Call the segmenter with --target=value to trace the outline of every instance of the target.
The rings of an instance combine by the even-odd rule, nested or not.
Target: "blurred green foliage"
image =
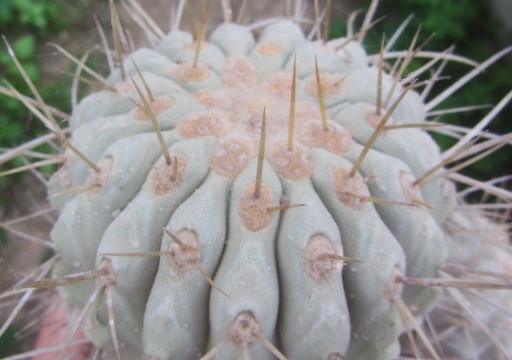
[[[27,118],[27,112],[23,105],[18,101],[14,99],[6,97],[2,97],[2,115],[0,118],[0,126],[3,130],[0,134],[0,143],[2,147],[7,146],[11,146],[25,138],[24,132],[27,124],[20,119]],[[36,54],[36,38],[32,35],[24,35],[17,38],[11,45],[18,59],[23,65],[26,72],[34,83],[38,83],[40,79],[40,73],[37,66],[35,52]],[[0,52],[0,68],[2,71],[3,79],[20,91],[26,93],[28,89],[22,78],[20,77],[17,69],[7,52]]]
[[[46,36],[53,32],[62,30],[68,26],[70,17],[66,16],[66,2],[62,1],[48,0],[2,0],[0,3],[0,26],[4,27],[13,26],[36,30],[41,36]]]
[[[68,6],[65,0],[0,0],[0,32],[10,44],[14,52],[31,80],[47,103],[66,111],[69,107],[69,95],[61,90],[64,86],[61,79],[51,82],[45,81],[44,85],[38,62],[38,53],[41,48],[37,46],[46,43],[50,37],[54,36],[66,30],[72,24],[80,19],[80,15],[83,10],[83,0],[78,1],[74,6]],[[0,149],[11,148],[33,138],[44,131],[42,124],[17,100],[0,94],[1,106],[2,110],[0,114]],[[11,85],[23,94],[32,96],[26,84],[8,53],[5,46],[0,44],[0,78],[2,86]],[[17,176],[0,177],[0,208],[6,205],[5,192],[8,184],[19,180]],[[3,170],[22,165],[19,159],[0,167]]]
[[[43,82],[43,77],[40,71],[38,61],[38,54],[41,48],[37,45],[46,44],[49,38],[67,30],[70,25],[79,20],[83,7],[78,6],[83,0],[78,1],[71,7],[65,0],[0,0],[0,32],[10,44],[20,63],[47,103],[66,111],[69,106],[69,94],[60,90],[70,86],[63,84],[62,80]],[[40,122],[18,101],[7,96],[0,94],[0,153],[4,149],[13,147],[33,138],[45,131]],[[1,42],[0,47],[0,79],[2,86],[12,86],[22,93],[32,97],[28,88],[7,51],[6,47]],[[0,338],[0,358],[13,354],[20,343],[17,329],[11,325]],[[8,186],[19,181],[19,176],[0,177],[0,217],[3,217],[6,203]],[[1,171],[24,164],[18,159],[0,167]],[[0,249],[5,246],[7,241],[5,231],[0,229]],[[49,150],[41,146],[38,151],[44,152]]]
[[[470,0],[447,1],[443,0],[382,0],[374,18],[386,17],[367,33],[365,44],[369,53],[378,53],[382,34],[389,39],[398,27],[410,14],[414,15],[412,20],[393,48],[401,51],[408,48],[416,32],[420,27],[420,34],[417,44],[421,44],[432,36],[423,49],[441,51],[455,44],[455,53],[476,61],[481,62],[512,43],[512,34],[503,33],[503,24],[492,12],[492,1]],[[509,54],[443,102],[437,109],[484,104],[494,105],[512,89],[512,55]],[[481,179],[489,179],[510,173],[512,154],[509,149],[504,148],[488,158],[479,161],[464,171],[468,175]],[[471,70],[469,66],[450,62],[442,74],[450,76],[450,79],[439,81],[435,86],[429,97],[431,99],[452,83]],[[439,121],[471,127],[489,112],[490,108],[468,112],[443,116]],[[508,105],[500,114],[487,130],[501,134],[512,132],[512,122],[510,118],[512,111],[512,105]],[[346,26],[345,22],[334,22],[331,33],[332,37],[344,35]],[[447,136],[434,135],[443,148],[447,148],[455,141]],[[407,71],[412,71],[425,61],[414,61]],[[369,1],[365,1],[365,5],[369,6]]]

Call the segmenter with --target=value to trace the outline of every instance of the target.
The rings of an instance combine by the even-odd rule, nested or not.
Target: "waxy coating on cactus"
[[[493,196],[496,203],[509,206],[512,195],[497,184],[478,182],[450,171],[453,162],[494,150],[511,141],[510,135],[483,136],[482,130],[512,97],[510,92],[474,130],[469,129],[454,147],[443,153],[427,131],[435,128],[428,119],[430,110],[509,51],[510,47],[495,55],[429,102],[424,89],[437,80],[446,60],[467,61],[447,53],[425,53],[413,43],[401,60],[406,64],[415,56],[431,57],[429,64],[404,79],[398,62],[390,68],[384,41],[378,54],[369,56],[361,42],[370,26],[377,1],[373,1],[358,33],[350,25],[346,37],[327,41],[330,1],[325,2],[325,14],[317,16],[310,34],[303,32],[297,16],[279,17],[260,26],[256,35],[248,26],[234,22],[229,1],[221,1],[225,21],[205,36],[206,0],[201,8],[201,18],[193,34],[175,28],[166,36],[134,0],[126,6],[155,45],[124,54],[127,43],[115,6],[111,4],[114,50],[104,48],[112,72],[104,79],[76,59],[80,68],[102,81],[104,89],[86,96],[74,107],[66,131],[59,128],[52,112],[35,91],[31,100],[12,89],[4,88],[29,107],[62,142],[64,164],[48,181],[49,198],[58,215],[50,236],[55,255],[36,275],[22,280],[17,288],[0,296],[4,298],[56,286],[74,318],[72,333],[81,328],[103,357],[123,359],[394,359],[400,356],[422,358],[512,358],[511,328],[512,309],[507,290],[512,288],[512,253],[506,226],[478,211],[465,209],[464,199],[457,193],[457,181]],[[179,25],[188,1],[177,2],[174,23]],[[429,70],[436,74],[428,80],[421,77]],[[60,351],[60,357],[71,343],[71,336]],[[0,335],[14,319],[10,317],[0,330]],[[51,269],[52,279],[41,280]],[[498,206],[492,214],[501,215]]]

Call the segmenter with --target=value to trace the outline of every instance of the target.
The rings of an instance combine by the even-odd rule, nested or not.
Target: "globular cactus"
[[[512,356],[510,333],[512,304],[505,290],[481,290],[510,288],[512,258],[506,229],[476,212],[463,211],[453,180],[459,179],[445,169],[450,162],[475,153],[470,140],[480,133],[479,127],[443,154],[426,130],[433,125],[426,119],[431,109],[507,51],[491,58],[466,78],[427,103],[418,88],[431,84],[415,80],[422,71],[402,80],[400,71],[385,71],[386,52],[369,56],[359,41],[365,31],[334,40],[308,40],[297,23],[282,18],[264,26],[257,38],[248,27],[231,22],[229,9],[224,1],[226,19],[203,42],[200,29],[195,35],[177,30],[162,37],[154,48],[142,48],[121,59],[119,22],[113,9],[114,35],[119,64],[104,81],[105,89],[88,95],[75,107],[69,121],[69,138],[56,124],[50,111],[39,112],[49,128],[63,140],[65,164],[49,180],[49,196],[59,215],[50,235],[58,257],[50,284],[66,284],[59,289],[71,309],[78,309],[84,331],[97,347],[120,358],[183,359],[395,359],[401,354],[432,357],[493,358]],[[456,326],[457,306],[470,307],[464,318],[472,327]],[[487,184],[483,189],[510,202],[510,193]],[[493,291],[499,291],[502,303],[493,307],[484,299]],[[468,294],[474,305],[467,305],[458,287],[476,288]],[[403,63],[422,52],[412,46]],[[429,66],[449,57],[440,52]],[[446,339],[438,339],[434,330],[447,332]],[[411,340],[411,346],[400,344],[401,336]],[[42,287],[41,282],[31,282],[27,287]]]

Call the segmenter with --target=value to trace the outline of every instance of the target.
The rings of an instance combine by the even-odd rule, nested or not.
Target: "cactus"
[[[511,357],[510,326],[510,289],[512,254],[506,228],[477,211],[467,212],[454,182],[466,183],[509,203],[511,193],[492,184],[479,183],[446,169],[453,162],[510,142],[508,134],[478,142],[482,129],[512,97],[510,92],[477,127],[443,154],[428,132],[436,125],[427,119],[432,109],[507,52],[509,48],[489,59],[438,96],[426,102],[430,81],[415,81],[424,72],[448,59],[470,62],[447,53],[435,53],[428,65],[403,80],[401,70],[385,71],[388,52],[368,56],[361,42],[371,20],[371,10],[358,34],[350,28],[345,38],[309,40],[296,22],[282,18],[265,25],[257,38],[248,27],[232,22],[229,8],[224,1],[225,19],[204,41],[204,20],[195,35],[177,29],[165,35],[145,18],[145,12],[134,5],[133,16],[150,26],[145,30],[157,39],[153,48],[141,48],[123,57],[120,21],[113,5],[114,41],[118,64],[105,79],[87,68],[105,87],[80,100],[69,119],[69,137],[58,125],[51,110],[36,95],[35,103],[11,89],[5,89],[25,103],[62,142],[64,165],[49,179],[48,192],[59,217],[50,234],[55,251],[52,280],[24,282],[19,288],[57,287],[89,339],[101,350],[118,358],[185,359],[394,359],[401,355],[434,357],[485,358]],[[424,55],[413,43],[403,59],[404,69],[414,56]],[[490,305],[486,298],[498,296],[503,303]],[[463,294],[459,288],[475,288]],[[445,330],[446,338],[437,338]]]

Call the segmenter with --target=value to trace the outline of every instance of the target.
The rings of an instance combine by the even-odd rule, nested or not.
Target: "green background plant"
[[[3,0],[0,4],[0,24],[3,26],[20,26],[23,28],[31,28],[37,30],[40,35],[48,35],[55,31],[63,30],[69,23],[68,18],[64,16],[65,10],[64,2],[60,1],[46,0]]]
[[[62,79],[47,79],[40,69],[39,64],[39,54],[43,46],[51,39],[65,32],[75,23],[80,20],[80,16],[83,12],[85,1],[78,1],[71,7],[63,0],[0,0],[0,32],[10,43],[17,57],[47,103],[65,111],[69,110],[69,94],[61,90],[66,87]],[[0,95],[2,111],[0,115],[0,149],[13,147],[35,137],[45,130],[40,122],[18,101],[6,96]],[[0,66],[1,80],[10,84],[24,94],[30,94],[29,90],[3,45],[0,53]],[[6,205],[7,199],[8,185],[20,180],[18,175],[9,177],[0,177],[0,209]],[[0,171],[23,164],[19,160],[15,160],[1,167]],[[46,151],[40,147],[39,151]]]
[[[370,53],[377,53],[383,32],[389,38],[409,14],[414,14],[414,18],[395,46],[394,49],[407,49],[417,29],[421,26],[418,45],[434,34],[425,46],[425,50],[443,50],[455,44],[455,53],[465,56],[476,61],[481,62],[512,43],[512,34],[503,31],[503,22],[494,15],[491,1],[469,0],[450,1],[438,0],[382,0],[375,18],[386,17],[368,33],[365,43]],[[440,105],[439,109],[482,104],[494,105],[511,90],[512,70],[512,56],[508,55]],[[509,149],[505,148],[492,155],[492,161],[487,158],[479,161],[463,171],[466,175],[485,180],[508,174],[512,160],[512,154]],[[468,112],[443,116],[439,121],[471,127],[490,111],[490,108]],[[442,91],[445,87],[472,69],[466,65],[450,63],[444,72],[452,78],[436,84],[430,98]],[[510,117],[512,106],[508,105],[487,130],[500,134],[512,132],[512,124]],[[331,36],[340,36],[345,33],[346,23],[339,20],[333,24]],[[434,135],[443,148],[447,148],[454,142],[452,138],[436,134]],[[418,66],[419,62],[413,62],[408,69],[411,71]]]
[[[16,54],[31,79],[49,102],[61,102],[63,98],[55,98],[53,88],[59,84],[41,86],[42,76],[38,66],[37,45],[47,42],[47,39],[66,29],[77,15],[76,9],[70,14],[63,1],[43,0],[1,0],[0,5],[0,32],[8,39]],[[0,143],[2,147],[11,146],[34,135],[27,130],[31,126],[22,120],[27,113],[22,104],[15,100],[2,97],[2,115],[0,122],[2,129],[0,136]],[[17,69],[6,51],[1,51],[0,56],[0,67],[3,79],[7,81],[24,94],[28,90]]]
[[[69,110],[69,94],[61,89],[69,88],[69,84],[60,79],[50,80],[41,72],[38,60],[42,45],[47,43],[51,39],[65,32],[75,23],[80,20],[80,16],[83,12],[84,1],[79,1],[71,8],[66,1],[44,0],[0,0],[0,32],[10,43],[18,59],[22,63],[25,70],[40,92],[43,97],[49,104],[65,111]],[[45,131],[40,122],[18,101],[0,94],[1,111],[0,116],[0,149],[11,148],[35,137]],[[31,94],[2,42],[0,53],[0,79],[4,86],[6,81],[24,94]],[[15,352],[20,342],[14,326],[7,330],[0,339],[0,359]],[[3,218],[9,200],[10,186],[21,180],[19,176],[0,177],[0,217]],[[15,160],[0,167],[0,171],[24,164],[19,160]],[[0,231],[0,250],[7,245],[5,230]],[[47,147],[40,147],[38,151],[50,151]]]

